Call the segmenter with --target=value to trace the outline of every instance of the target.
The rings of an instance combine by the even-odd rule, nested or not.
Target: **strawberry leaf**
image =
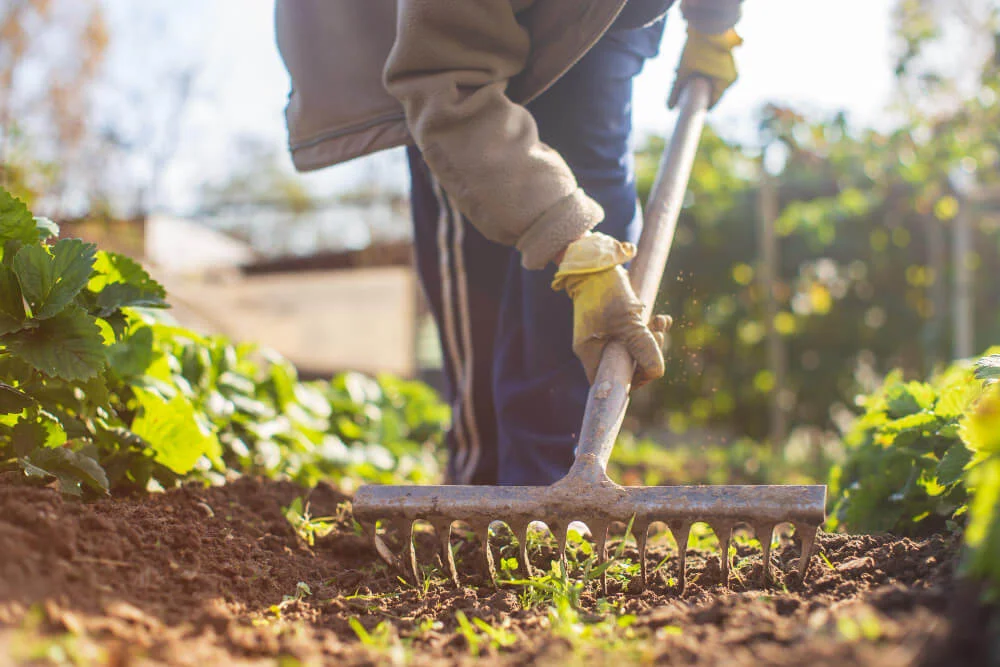
[[[97,461],[90,457],[65,447],[38,449],[21,459],[21,467],[28,475],[36,475],[40,472],[55,477],[58,481],[62,492],[69,495],[81,496],[84,486],[103,495],[108,493],[109,485],[106,473]]]
[[[53,245],[51,255],[46,247],[38,245],[23,246],[14,258],[14,270],[20,284],[22,293],[30,308],[33,319],[46,319],[54,316],[64,309],[86,285],[92,273],[96,246],[77,239],[63,239]]]
[[[5,190],[0,187],[0,241],[4,242],[14,240],[26,243],[33,243],[37,241],[38,237],[35,220],[25,204]]]
[[[72,306],[56,316],[42,321],[35,328],[23,330],[0,339],[12,354],[48,376],[71,380],[85,380],[94,376],[104,367],[106,355],[100,330],[95,319],[77,306]]]
[[[191,471],[202,456],[217,460],[221,455],[221,446],[214,434],[206,434],[198,424],[193,404],[179,393],[168,401],[154,393],[137,388],[135,394],[144,412],[134,420],[131,429],[133,433],[148,442],[154,454],[155,460],[175,473],[182,475]]]

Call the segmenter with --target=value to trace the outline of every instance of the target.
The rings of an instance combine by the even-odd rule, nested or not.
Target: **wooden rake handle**
[[[711,93],[711,84],[704,78],[691,78],[682,92],[679,105],[679,116],[671,139],[662,156],[655,181],[644,212],[644,228],[629,272],[632,284],[647,313],[651,313],[660,286],[704,123]],[[618,342],[611,342],[605,347],[597,373],[589,392],[574,464],[569,476],[582,475],[593,480],[606,480],[606,467],[626,411],[635,364],[624,345]]]

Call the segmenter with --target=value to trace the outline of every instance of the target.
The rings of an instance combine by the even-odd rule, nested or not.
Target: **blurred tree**
[[[66,194],[71,163],[77,158],[86,132],[86,97],[99,72],[108,44],[108,33],[101,5],[97,0],[70,3],[47,0],[8,0],[0,9],[0,179],[7,188],[30,199],[43,190],[54,193],[57,200]],[[31,141],[29,137],[37,128],[45,128],[46,142]]]
[[[198,46],[207,24],[189,20],[202,4],[194,0],[145,0],[141,3],[113,3],[102,0],[10,0],[0,3],[0,173],[8,187],[26,196],[45,194],[36,207],[54,216],[106,213],[115,216],[141,216],[160,202],[163,179],[177,144],[186,108],[197,92],[196,81],[202,59]]]
[[[244,136],[234,142],[235,163],[241,166],[232,171],[222,183],[209,183],[202,187],[200,195],[202,210],[207,213],[215,213],[225,209],[244,208],[272,208],[290,212],[296,216],[312,210],[316,207],[316,202],[301,179],[282,167],[281,159],[272,143],[255,136]]]
[[[759,139],[751,148],[726,143],[710,131],[702,141],[661,297],[664,309],[676,317],[666,381],[652,387],[644,410],[649,423],[677,432],[702,425],[763,439],[768,433],[768,401],[777,380],[767,362],[764,292],[755,277],[759,146],[783,145],[786,159],[775,176],[780,213],[775,227],[780,241],[780,265],[773,267],[778,311],[771,324],[784,338],[788,358],[786,403],[793,425],[830,428],[860,389],[866,389],[893,366],[921,376],[950,355],[948,282],[957,266],[949,259],[950,229],[960,207],[955,179],[969,173],[979,187],[997,182],[1000,80],[993,48],[997,23],[997,4],[984,0],[953,3],[903,0],[895,12],[900,48],[898,74],[902,123],[891,133],[851,129],[843,116],[807,119],[789,109],[771,106],[762,111]],[[978,346],[1000,340],[1000,248],[994,216],[976,214],[972,252],[960,260],[973,273]],[[663,140],[653,138],[637,157],[638,180],[643,198],[651,182]],[[942,47],[957,39],[971,46],[971,57],[950,70],[939,56]]]

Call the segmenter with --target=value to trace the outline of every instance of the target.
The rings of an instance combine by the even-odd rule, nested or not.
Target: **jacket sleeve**
[[[689,25],[699,31],[708,34],[720,34],[734,27],[740,18],[742,0],[682,0],[681,7],[682,14]]]
[[[506,96],[507,82],[524,68],[530,51],[529,36],[516,20],[511,0],[462,0],[454,3],[435,0],[398,0],[397,37],[386,64],[383,80],[388,91],[402,103],[410,132],[437,180],[470,222],[490,240],[519,248],[525,268],[542,269],[558,252],[603,220],[603,209],[580,189],[569,167],[557,152],[540,141],[536,124],[529,112]]]

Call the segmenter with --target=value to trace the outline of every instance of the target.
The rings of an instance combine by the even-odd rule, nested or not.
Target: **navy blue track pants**
[[[457,211],[431,174],[416,148],[407,149],[412,181],[411,197],[419,276],[440,334],[453,419],[447,438],[449,450],[448,482],[464,484],[546,485],[563,476],[571,464],[589,388],[582,366],[572,352],[572,303],[565,293],[551,290],[554,265],[538,271],[523,270],[517,250],[488,241]],[[604,207],[605,219],[596,229],[622,240],[637,242],[641,229],[641,212],[637,204],[631,149],[631,107],[633,80],[647,59],[657,54],[663,28],[663,19],[645,27],[608,32],[570,71],[528,106],[537,123],[541,139],[564,156],[583,189]]]

